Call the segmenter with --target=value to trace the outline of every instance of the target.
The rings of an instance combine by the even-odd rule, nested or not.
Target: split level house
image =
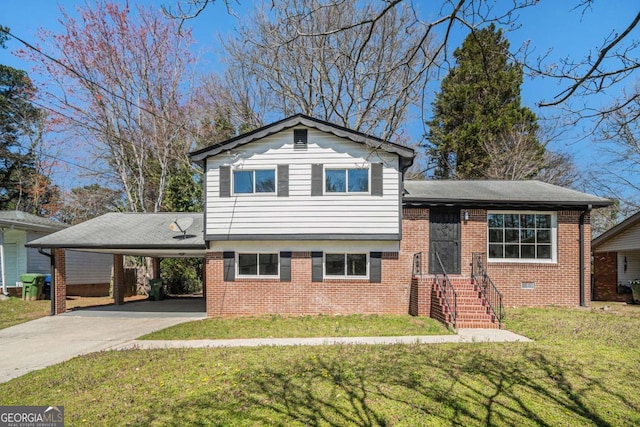
[[[413,149],[303,115],[296,115],[192,153],[190,158],[204,168],[204,214],[184,214],[191,226],[184,236],[169,236],[169,226],[179,214],[109,214],[33,242],[33,246],[51,249],[60,267],[56,271],[56,312],[64,311],[64,248],[114,253],[114,300],[123,303],[120,280],[123,253],[167,257],[182,256],[204,256],[204,294],[208,316],[236,316],[270,314],[350,314],[354,313],[407,314],[435,317],[454,327],[500,327],[504,306],[585,305],[590,301],[590,210],[612,204],[606,199],[536,181],[408,181],[403,178],[416,157]]]
[[[404,175],[415,159],[413,149],[303,115],[297,115],[190,154],[193,160],[203,165],[205,180],[204,238],[206,249],[206,305],[209,316],[250,315],[268,313],[311,314],[388,313],[432,316],[458,327],[499,326],[504,306],[585,305],[590,299],[590,210],[611,204],[610,200],[536,181],[404,181]]]

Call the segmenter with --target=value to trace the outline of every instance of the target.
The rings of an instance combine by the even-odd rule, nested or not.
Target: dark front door
[[[447,274],[460,274],[460,245],[460,209],[431,209],[429,217],[430,219],[430,239],[429,274],[443,273],[436,255],[438,255]]]

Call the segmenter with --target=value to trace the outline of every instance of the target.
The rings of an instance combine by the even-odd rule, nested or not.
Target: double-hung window
[[[333,168],[329,169],[325,169],[325,189],[326,193],[369,193],[369,169],[357,168],[348,168],[336,169]]]
[[[266,169],[246,170],[238,169],[233,171],[233,186],[235,194],[273,193],[276,193],[276,178],[275,169]]]
[[[327,253],[325,256],[325,275],[329,277],[368,277],[368,262],[366,253]]]
[[[507,260],[551,262],[556,259],[556,213],[536,213],[488,212],[488,251],[490,260]]]
[[[279,257],[278,253],[238,253],[238,263],[237,265],[239,277],[269,277],[271,278],[279,276]]]

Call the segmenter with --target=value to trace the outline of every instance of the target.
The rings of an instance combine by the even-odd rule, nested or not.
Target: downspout
[[[4,241],[5,228],[0,228],[0,266],[1,274],[0,278],[2,282],[2,291],[3,295],[8,295],[6,282],[5,265]]]
[[[51,303],[50,306],[50,314],[51,316],[55,315],[55,280],[54,259],[53,254],[48,253],[44,252],[42,248],[38,248],[39,253],[50,258],[51,272],[50,296]]]
[[[583,211],[580,216],[579,223],[579,262],[580,264],[579,269],[580,273],[579,278],[580,302],[580,306],[586,307],[585,294],[585,256],[584,245],[585,241],[584,228],[584,221],[586,213],[590,212],[592,208],[592,205],[588,205],[587,210]]]

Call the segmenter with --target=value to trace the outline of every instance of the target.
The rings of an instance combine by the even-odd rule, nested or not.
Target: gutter
[[[586,307],[585,294],[585,259],[584,242],[585,244],[584,222],[586,214],[592,210],[592,205],[588,205],[587,210],[583,211],[580,216],[579,221],[579,288],[580,307]]]
[[[7,287],[6,282],[5,256],[4,249],[4,236],[5,228],[0,228],[0,266],[1,274],[0,278],[2,281],[2,292],[4,296],[8,295]]]
[[[55,267],[54,258],[52,254],[44,252],[42,248],[38,248],[39,253],[50,258],[51,272],[50,302],[51,300],[50,309],[50,314],[51,316],[55,315]]]

